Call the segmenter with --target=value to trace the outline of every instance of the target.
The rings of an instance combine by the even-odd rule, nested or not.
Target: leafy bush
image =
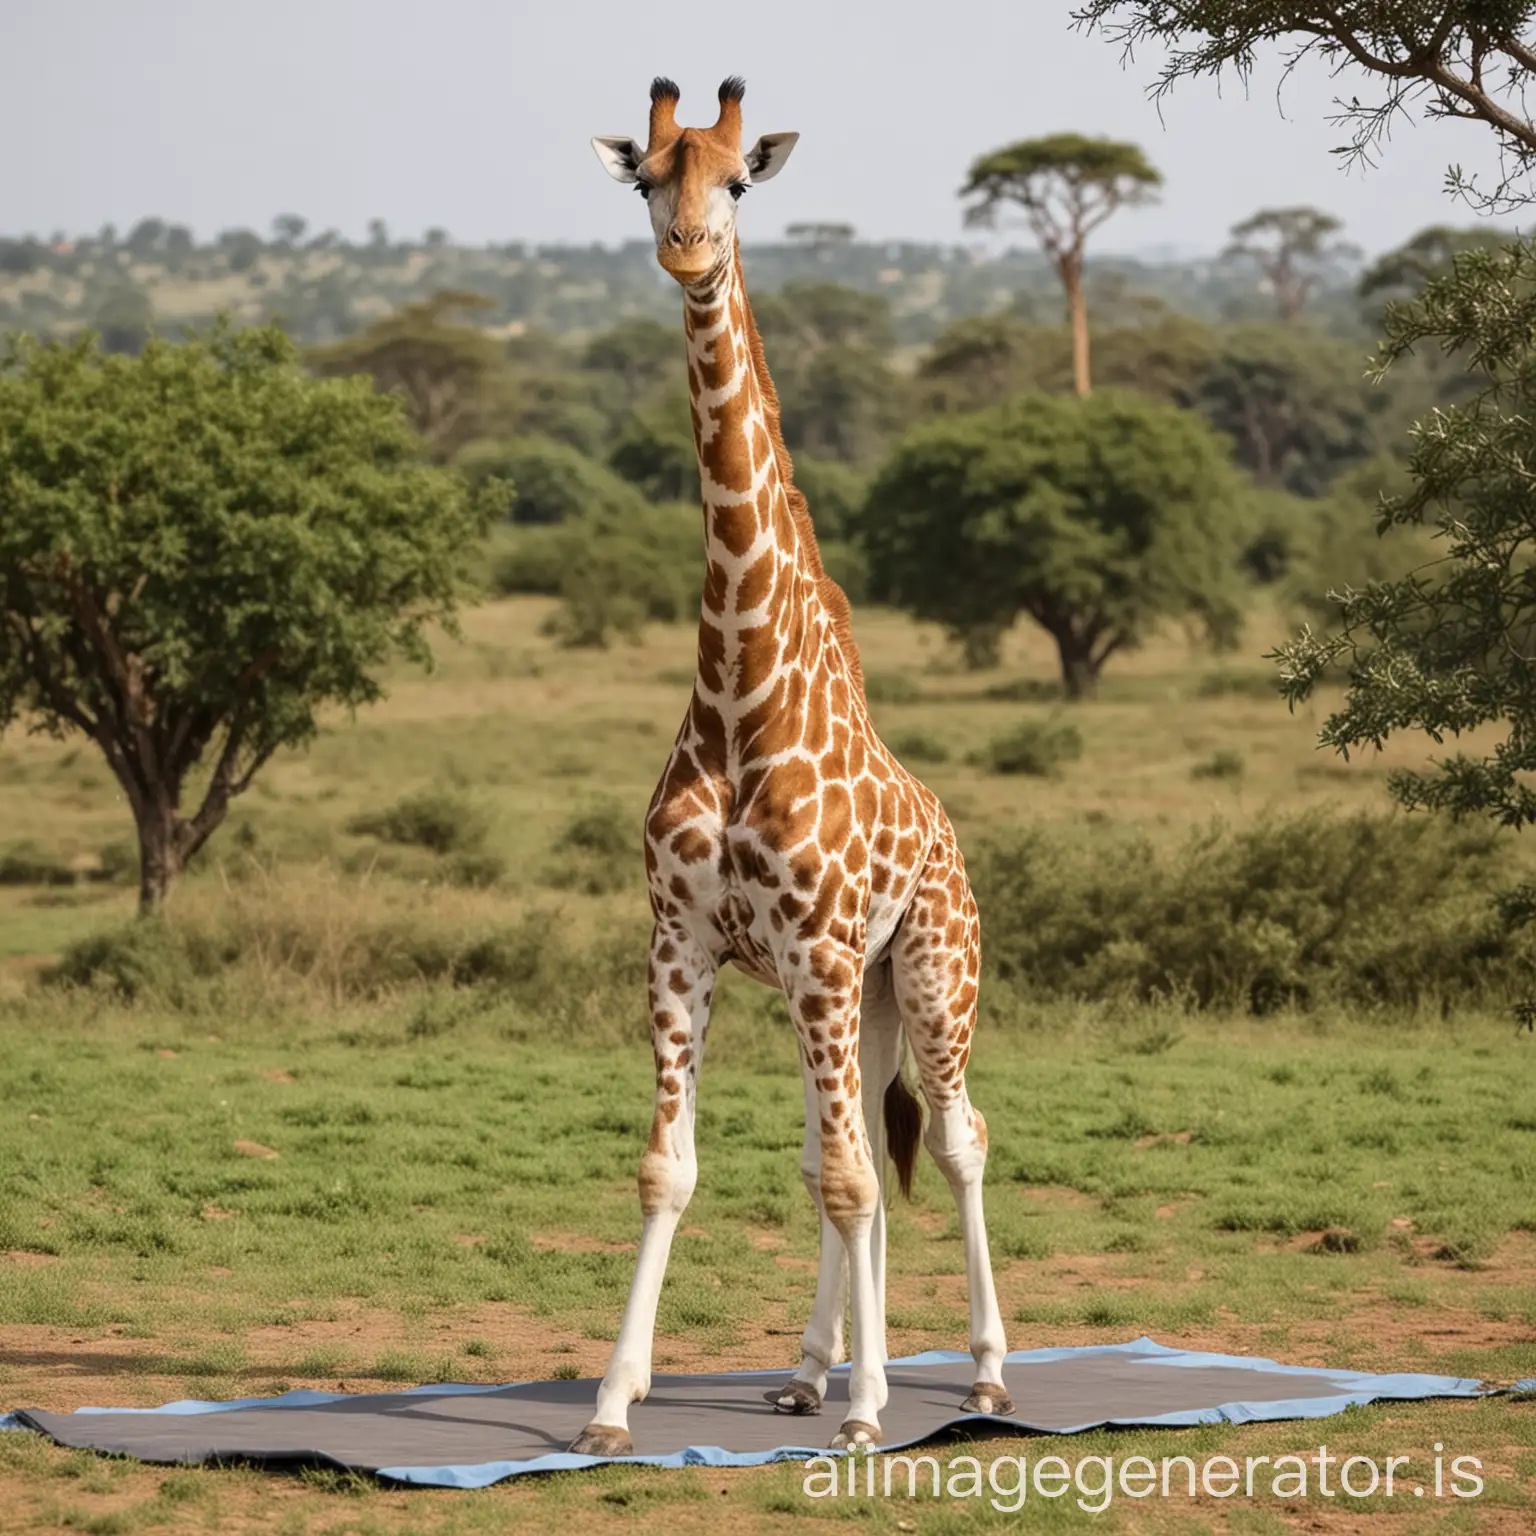
[[[545,883],[557,889],[578,890],[590,895],[600,895],[624,888],[639,879],[644,867],[640,835],[633,817],[615,801],[601,801],[577,814],[566,825],[553,845],[554,859],[545,874]]]
[[[44,851],[31,841],[23,841],[0,853],[0,886],[57,886],[75,884],[76,873],[67,863]]]
[[[1274,673],[1250,673],[1223,669],[1204,673],[1196,686],[1196,696],[1202,698],[1214,698],[1238,696],[1272,701],[1279,697],[1278,679]]]
[[[1238,780],[1244,776],[1245,762],[1243,752],[1228,748],[1215,751],[1211,756],[1196,763],[1190,770],[1190,775],[1193,779]]]
[[[485,585],[495,596],[533,595],[554,596],[559,594],[564,570],[566,529],[558,526],[531,525],[505,530],[512,536],[497,539]]]
[[[1080,759],[1083,747],[1081,734],[1075,726],[1048,722],[1027,721],[993,740],[981,751],[972,755],[971,762],[995,774],[1005,775],[1054,776],[1064,764]]]
[[[1396,816],[1341,816],[1321,811],[1237,829],[1214,826],[1167,853],[1139,834],[1031,829],[980,843],[968,859],[984,921],[989,968],[1033,997],[1181,997],[1200,1007],[1235,1007],[1263,1014],[1286,1006],[1448,1003],[1502,998],[1521,989],[1536,951],[1536,935],[1502,919],[1489,897],[1497,882],[1502,852],[1497,832]]]
[[[192,1014],[251,1017],[293,1006],[343,1008],[420,992],[406,1032],[439,1034],[480,1011],[452,1006],[454,996],[477,995],[497,1012],[497,1029],[518,1038],[562,1027],[591,1040],[643,1037],[646,935],[639,923],[622,923],[591,943],[576,942],[562,913],[536,910],[509,921],[471,893],[443,893],[427,908],[416,898],[387,897],[367,887],[349,884],[281,880],[233,889],[224,898],[91,936],[71,945],[41,981],[49,988],[84,988],[117,1001]]]
[[[562,608],[549,622],[549,631],[563,644],[574,647],[603,647],[616,636],[636,640],[645,623],[697,621],[703,580],[702,538],[699,509],[679,504],[654,505],[641,501],[639,511],[619,517],[585,517],[565,527],[560,547]]]
[[[843,590],[852,605],[867,602],[869,595],[869,561],[861,546],[849,541],[829,540],[819,542],[819,550],[824,568]]]
[[[866,672],[864,680],[865,696],[870,703],[897,705],[919,703],[923,698],[923,692],[917,683],[904,674],[873,672]]]
[[[556,524],[587,516],[629,516],[645,506],[644,497],[608,467],[566,443],[537,435],[503,441],[473,443],[459,454],[455,462],[473,486],[478,487],[493,479],[510,481],[514,491],[509,507],[509,518],[520,524]]]
[[[824,459],[804,454],[796,454],[793,466],[793,481],[806,499],[818,537],[823,544],[847,541],[868,492],[870,479],[849,464],[835,459]]]
[[[906,763],[944,763],[950,759],[949,748],[942,738],[935,733],[920,729],[914,729],[899,733],[887,740],[887,744],[898,759]]]
[[[385,842],[424,848],[439,855],[475,853],[480,850],[490,829],[484,811],[463,795],[450,789],[427,789],[406,796],[385,810],[357,814],[347,824],[347,830],[358,835],[371,835]]]

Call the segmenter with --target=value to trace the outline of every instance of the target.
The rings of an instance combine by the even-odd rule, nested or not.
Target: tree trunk
[[[1067,296],[1072,330],[1074,381],[1075,392],[1081,398],[1086,398],[1091,393],[1090,343],[1082,256],[1078,254],[1071,254],[1062,262],[1061,273]]]
[[[184,868],[179,821],[174,806],[161,805],[150,806],[138,822],[140,867],[139,916],[144,917],[153,915],[162,909]]]
[[[1068,701],[1082,701],[1092,698],[1095,692],[1102,663],[1093,658],[1091,645],[1070,636],[1057,636],[1063,690]]]

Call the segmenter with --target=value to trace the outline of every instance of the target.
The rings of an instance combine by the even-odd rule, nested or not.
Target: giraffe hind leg
[[[949,1185],[956,1202],[966,1261],[970,1317],[970,1347],[977,1366],[974,1386],[963,1406],[967,1413],[1008,1414],[1013,1406],[1003,1382],[1002,1367],[1006,1344],[988,1250],[983,1209],[982,1181],[987,1151],[986,1122],[970,1102],[964,1077],[975,1023],[980,954],[977,908],[951,835],[935,849],[893,946],[893,975],[902,1018],[929,1113],[923,1141]]]

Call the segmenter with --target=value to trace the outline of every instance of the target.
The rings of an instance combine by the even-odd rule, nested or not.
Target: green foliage
[[[680,380],[685,369],[685,350],[678,326],[652,319],[636,317],[624,321],[591,339],[581,356],[584,369],[608,375],[619,382],[633,400],[659,385]]]
[[[933,731],[917,728],[898,732],[886,737],[886,743],[899,760],[906,764],[941,764],[950,760],[950,750],[943,738]]]
[[[975,765],[995,774],[1052,777],[1059,773],[1062,767],[1081,758],[1083,750],[1082,735],[1075,726],[1052,721],[1025,721],[989,742],[985,748],[971,759]]]
[[[978,199],[967,211],[967,223],[991,224],[1001,203],[1012,202],[1049,217],[1052,201],[1068,206],[1069,217],[1098,219],[1120,206],[1146,200],[1163,179],[1136,145],[1070,132],[1021,141],[979,157],[972,165],[960,196]]]
[[[987,924],[987,958],[999,975],[1048,996],[1179,996],[1201,1007],[1234,1007],[1261,1013],[1292,1006],[1438,1003],[1451,997],[1501,998],[1519,986],[1533,954],[1529,940],[1503,925],[1488,895],[1499,867],[1497,835],[1397,817],[1315,813],[1233,829],[1216,826],[1163,853],[1143,835],[1033,829],[984,841],[968,861]]]
[[[799,279],[785,284],[778,292],[754,300],[754,316],[771,356],[789,348],[812,353],[831,347],[848,347],[880,353],[889,351],[895,342],[889,303],[883,296],[834,282]]]
[[[1246,761],[1242,751],[1231,748],[1222,748],[1196,763],[1190,770],[1191,778],[1224,781],[1240,781],[1244,775]]]
[[[1072,335],[1066,326],[1043,326],[1007,314],[967,318],[956,322],[937,337],[918,369],[919,384],[928,410],[938,412],[980,409],[1027,392],[1068,393],[1074,388]],[[1129,388],[1170,403],[1189,405],[1198,397],[1200,384],[1215,355],[1219,332],[1184,315],[1159,315],[1136,325],[1098,325],[1093,338],[1093,373],[1098,386]]]
[[[1367,379],[1367,361],[1362,348],[1290,327],[1246,325],[1220,331],[1215,354],[1200,379],[1193,404],[1233,443],[1237,462],[1263,486],[1282,488],[1300,496],[1320,496],[1343,469],[1369,458],[1391,439],[1396,422],[1387,414],[1393,402],[1391,391],[1372,388]]]
[[[483,809],[458,790],[434,788],[407,795],[385,810],[357,814],[347,823],[347,830],[358,835],[369,835],[391,843],[421,847],[438,854],[472,851],[483,845],[489,826]]]
[[[1376,583],[1397,580],[1437,560],[1441,551],[1427,529],[1396,525],[1383,528],[1379,517],[1383,501],[1406,493],[1412,484],[1407,468],[1396,460],[1371,460],[1342,475],[1330,494],[1321,501],[1301,504],[1311,511],[1294,543],[1280,591],[1288,609],[1301,618],[1331,625],[1341,613],[1335,595]]]
[[[566,525],[521,525],[505,532],[511,536],[498,539],[487,583],[490,591],[497,596],[532,595],[555,596],[559,594],[563,577],[566,543]]]
[[[62,886],[75,884],[76,875],[73,869],[29,840],[23,840],[0,851],[0,885]]]
[[[559,542],[562,608],[553,618],[549,630],[563,644],[574,647],[603,647],[616,636],[635,640],[647,621],[674,623],[698,619],[703,579],[702,535],[698,508],[679,504],[650,504],[641,500],[633,513],[589,515],[563,525]]]
[[[644,862],[638,822],[613,800],[596,802],[570,819],[553,842],[553,858],[544,878],[546,884],[556,889],[577,890],[589,895],[602,895],[636,884],[643,874]]]
[[[1369,300],[1377,307],[1372,319],[1380,320],[1381,305],[1410,302],[1418,298],[1431,280],[1451,274],[1455,258],[1468,251],[1494,249],[1508,245],[1515,238],[1509,230],[1480,225],[1465,228],[1439,225],[1424,228],[1399,247],[1378,257],[1359,277],[1357,292],[1362,300]]]
[[[698,501],[700,496],[699,470],[687,395],[682,391],[669,391],[628,416],[607,460],[612,470],[654,501]]]
[[[1276,53],[1287,68],[1313,59],[1340,81],[1332,123],[1348,129],[1349,141],[1334,151],[1350,160],[1373,165],[1394,123],[1415,115],[1479,120],[1492,128],[1508,157],[1498,189],[1481,194],[1454,169],[1450,185],[1493,207],[1525,200],[1521,192],[1510,193],[1536,154],[1536,129],[1526,113],[1522,92],[1532,77],[1529,37],[1536,7],[1524,0],[1487,5],[1474,0],[1427,6],[1419,0],[1375,0],[1369,5],[1320,4],[1313,0],[1083,0],[1071,14],[1079,27],[1100,32],[1129,53],[1143,45],[1161,57],[1156,95],[1163,95],[1182,79],[1250,77],[1258,53]]]
[[[824,545],[848,539],[856,526],[859,514],[868,493],[869,477],[846,462],[803,453],[794,455],[793,480],[806,499],[820,543]]]
[[[645,498],[610,469],[571,446],[545,438],[529,437],[503,442],[480,442],[468,446],[456,460],[471,484],[478,486],[497,480],[512,488],[509,506],[511,519],[522,524],[554,524],[589,515],[622,518],[642,513]]]
[[[367,374],[380,390],[401,394],[413,426],[443,459],[483,432],[501,372],[501,359],[495,341],[478,329],[451,318],[459,312],[489,307],[483,295],[447,290],[424,302],[409,304],[357,335],[310,352],[310,366],[325,378]]]
[[[1433,341],[1486,372],[1493,383],[1465,405],[1449,407],[1416,428],[1409,468],[1414,484],[1380,510],[1380,528],[1422,529],[1432,521],[1440,553],[1435,564],[1343,596],[1337,633],[1322,637],[1305,632],[1277,652],[1285,695],[1293,704],[1307,698],[1330,669],[1346,664],[1351,682],[1344,705],[1327,718],[1319,739],[1345,755],[1404,731],[1424,731],[1436,744],[1494,722],[1506,726],[1506,737],[1480,756],[1459,752],[1427,771],[1398,770],[1388,780],[1393,795],[1408,807],[1439,807],[1460,814],[1487,814],[1512,827],[1536,821],[1536,794],[1525,778],[1536,766],[1536,672],[1528,660],[1536,643],[1536,493],[1528,470],[1536,445],[1536,252],[1524,243],[1502,251],[1462,255],[1451,274],[1431,281],[1418,303],[1389,311],[1383,367],[1425,341]]]
[[[1234,564],[1239,546],[1232,512],[1244,490],[1214,434],[1196,417],[1122,392],[1103,391],[1086,400],[1027,397],[989,411],[941,419],[906,436],[873,485],[862,527],[876,593],[959,634],[999,634],[1025,613],[1051,633],[1060,653],[1064,686],[1073,698],[1089,693],[1110,654],[1137,644],[1161,617],[1196,617],[1216,639],[1229,635],[1236,621]]]
[[[66,346],[15,341],[0,361],[0,613],[0,726],[24,715],[35,729],[57,734],[78,730],[97,742],[124,791],[139,827],[146,906],[158,902],[273,751],[310,740],[323,705],[355,709],[382,696],[377,668],[394,654],[426,664],[428,624],[453,626],[460,554],[486,525],[486,502],[470,497],[458,477],[425,465],[397,404],[361,381],[307,379],[286,336],[269,329],[216,332],[210,339],[173,346],[153,340],[137,360],[104,356],[89,337]],[[182,786],[199,767],[207,772],[201,803],[189,817],[181,811]]]

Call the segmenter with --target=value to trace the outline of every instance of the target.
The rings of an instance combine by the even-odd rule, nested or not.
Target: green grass
[[[484,1041],[416,1042],[383,1019],[369,1035],[250,1031],[215,1041],[125,1014],[89,1031],[0,1035],[0,1070],[13,1106],[0,1123],[0,1248],[48,1255],[58,1262],[16,1268],[0,1293],[0,1322],[219,1336],[175,1362],[178,1374],[240,1377],[239,1333],[331,1316],[338,1301],[410,1314],[505,1302],[550,1322],[551,1342],[615,1320],[629,1281],[636,1224],[633,1173],[649,1124],[649,1064],[644,1047],[600,1053]],[[1021,1302],[1022,1343],[1034,1321],[1175,1329],[1194,1318],[1277,1325],[1339,1312],[1356,1292],[1415,1274],[1434,1239],[1436,1284],[1486,1261],[1511,1232],[1536,1231],[1529,1046],[1503,1027],[1314,1033],[1299,1064],[1285,1027],[1200,1022],[1170,1048],[1144,1055],[1144,1029],[1056,1013],[1030,1034],[981,1039],[971,1080],[991,1127],[989,1222],[998,1252],[1026,1263],[1063,1255],[1103,1255],[1117,1274],[1150,1286],[1112,1316]],[[798,1327],[810,1300],[801,1275],[766,1262],[750,1237],[767,1229],[791,1252],[813,1253],[814,1229],[798,1176],[801,1102],[787,1028],[775,1023],[751,1040],[720,1033],[699,1108],[700,1192],[688,1217],[703,1233],[679,1245],[662,1314],[664,1332],[716,1331],[725,1344],[750,1320]],[[960,1274],[959,1244],[952,1222],[935,1238],[899,1211],[892,1230],[893,1275]],[[926,1342],[959,1338],[961,1314],[939,1308],[901,1326]],[[1291,1252],[1284,1241],[1328,1228],[1347,1229],[1354,1253]],[[948,1195],[924,1158],[916,1206],[948,1219]],[[286,1375],[331,1375],[338,1363],[297,1353],[280,1363]],[[370,1374],[400,1380],[428,1369],[416,1357]],[[231,1277],[193,1297],[183,1282],[218,1269]],[[277,1157],[243,1157],[236,1143],[258,1143]],[[1161,1287],[1197,1262],[1203,1278]],[[1536,1324],[1536,1297],[1514,1307]],[[562,1236],[591,1240],[565,1252]]]
[[[639,1230],[633,1177],[651,1116],[637,830],[687,695],[692,637],[672,629],[598,655],[563,652],[538,634],[545,603],[488,605],[430,678],[399,673],[386,703],[270,764],[188,879],[172,915],[179,950],[111,936],[132,910],[121,801],[85,749],[9,734],[0,743],[0,820],[53,868],[104,863],[116,878],[0,890],[0,1406],[255,1395],[292,1387],[597,1375],[616,1332]],[[1113,870],[1067,889],[1051,871],[1094,865],[1122,831],[1170,859],[1216,811],[1240,829],[1311,808],[1384,809],[1384,769],[1423,760],[1410,743],[1349,767],[1314,753],[1315,716],[1293,718],[1261,688],[1273,624],[1261,614],[1230,670],[1167,638],[1112,666],[1095,703],[1065,711],[1047,646],[1011,636],[1000,673],[959,677],[938,636],[884,614],[859,614],[860,643],[879,662],[873,712],[949,806],[980,878],[989,840],[1014,860],[992,906],[993,956],[1019,955],[1015,983],[988,978],[970,1084],[989,1124],[988,1219],[1010,1345],[1105,1342],[1137,1335],[1367,1369],[1431,1369],[1503,1380],[1536,1374],[1536,1042],[1482,1004],[1360,1009],[1288,992],[1265,1018],[1134,1001],[1105,983],[1096,1002],[1049,1002],[1002,925],[1051,935],[1115,910]],[[843,1520],[862,1530],[1057,1529],[1272,1532],[1313,1517],[1321,1506],[1120,1505],[1101,1517],[1038,1500],[1016,1517],[975,1506],[805,1500],[796,1467],[728,1474],[619,1468],[464,1495],[407,1493],[336,1475],[145,1469],[0,1434],[0,1486],[10,1530],[454,1533],[527,1529],[789,1530]],[[799,1178],[801,1087],[781,1003],[732,974],[722,980],[699,1114],[700,1187],[678,1240],[658,1319],[657,1366],[789,1364],[812,1301],[815,1224]],[[1144,1454],[1277,1454],[1315,1445],[1420,1454],[1438,1437],[1497,1468],[1476,1508],[1424,1510],[1340,1501],[1325,1511],[1410,1532],[1530,1519],[1529,1404],[1376,1407],[1318,1426],[1236,1426],[1134,1435]],[[964,1345],[963,1259],[949,1194],[924,1156],[912,1205],[891,1214],[892,1351]],[[999,736],[1066,718],[1082,736],[1082,758],[1056,778],[995,775],[972,760]],[[144,985],[136,999],[39,987],[38,972],[69,945],[94,936]],[[1115,942],[1094,961],[1113,980],[1163,953]],[[1125,1435],[1074,1439],[1068,1454],[1127,1453]],[[1530,862],[1526,846],[1510,839],[1489,867],[1511,877]]]

